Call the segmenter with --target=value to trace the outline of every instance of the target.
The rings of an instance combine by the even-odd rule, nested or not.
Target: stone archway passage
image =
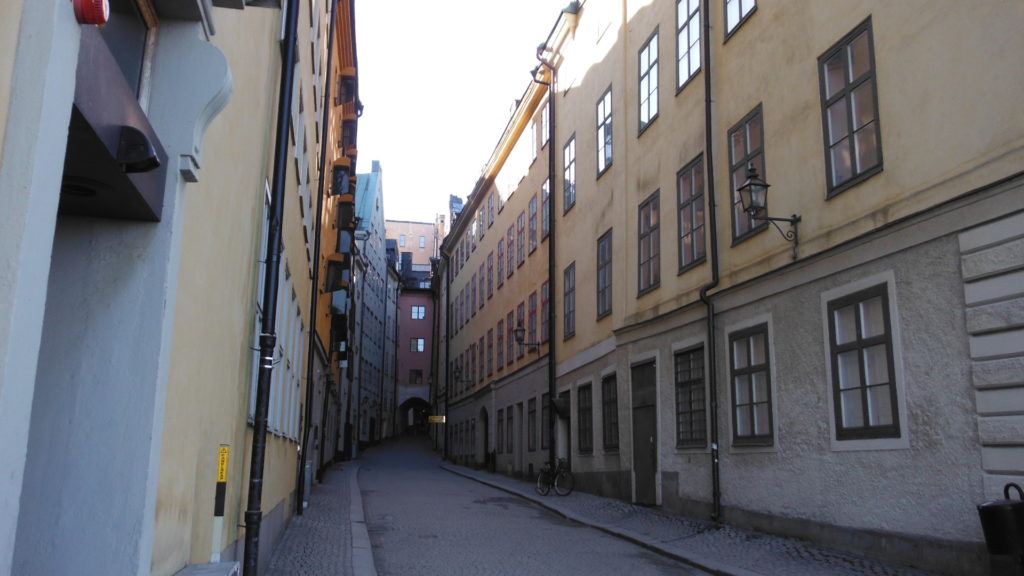
[[[428,417],[430,413],[430,404],[421,398],[411,398],[400,404],[397,417],[398,426],[395,433],[403,435],[426,435],[428,431]]]

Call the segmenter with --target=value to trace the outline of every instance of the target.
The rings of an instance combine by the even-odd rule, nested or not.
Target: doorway
[[[657,457],[656,373],[656,363],[653,361],[632,367],[632,413],[633,462],[635,503],[649,505],[657,505],[656,483]]]

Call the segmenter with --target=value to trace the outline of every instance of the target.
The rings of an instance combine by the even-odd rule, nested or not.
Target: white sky
[[[357,173],[370,173],[372,160],[381,161],[386,219],[432,222],[435,214],[446,214],[449,193],[465,198],[471,191],[509,119],[514,100],[522,96],[530,80],[529,72],[537,65],[536,47],[546,40],[566,0],[355,0],[357,49],[360,99],[365,108],[359,123]]]

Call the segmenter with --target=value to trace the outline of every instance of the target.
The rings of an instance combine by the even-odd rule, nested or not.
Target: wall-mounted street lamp
[[[520,322],[513,331],[514,341],[521,346],[526,346],[528,350],[531,348],[536,349],[539,355],[539,348],[540,344],[536,342],[525,342],[525,338],[526,330]]]
[[[767,199],[767,192],[770,185],[760,178],[756,169],[752,163],[748,166],[747,180],[737,189],[743,208],[754,221],[770,221],[787,241],[793,242],[793,260],[797,260],[799,240],[798,224],[801,220],[801,215],[794,214],[789,218],[771,217],[766,214],[758,215],[766,211]],[[778,226],[777,222],[788,222],[792,228],[789,232],[785,232]]]

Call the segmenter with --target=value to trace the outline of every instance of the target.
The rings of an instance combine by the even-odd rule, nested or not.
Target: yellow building
[[[1016,103],[1024,81],[1019,74],[991,74],[992,69],[1013,69],[1024,9],[1004,2],[918,4],[869,1],[830,3],[670,0],[591,0],[566,7],[540,50],[537,80],[554,82],[554,167],[550,201],[556,253],[550,274],[544,257],[531,256],[482,304],[472,296],[500,237],[517,249],[525,230],[517,225],[548,173],[543,151],[534,164],[515,162],[517,151],[532,150],[531,123],[544,124],[539,103],[544,85],[530,84],[464,210],[445,240],[448,349],[448,455],[483,466],[493,450],[498,471],[526,475],[550,457],[534,439],[548,429],[542,409],[557,410],[556,454],[569,458],[579,488],[734,524],[788,534],[949,574],[979,573],[987,561],[975,505],[1001,494],[1004,483],[1023,480],[1020,293],[1019,256],[1014,255],[1024,217],[1020,167],[1024,158],[1024,110]],[[549,281],[554,314],[552,341],[490,373],[490,334],[502,320],[519,325],[518,307]],[[763,192],[770,186],[766,205],[747,207],[740,192]],[[550,364],[558,402],[547,403]],[[490,219],[490,194],[503,209]]]
[[[269,206],[275,187],[275,144],[285,16],[280,2],[110,0],[109,20],[77,10],[77,1],[14,2],[0,33],[5,52],[0,59],[0,189],[9,208],[0,217],[0,279],[0,411],[5,440],[0,455],[6,473],[0,483],[0,574],[175,574],[212,561],[228,573],[243,555],[255,403]],[[261,506],[260,556],[265,560],[298,504],[298,469],[315,472],[335,458],[341,404],[327,296],[311,314],[314,262],[325,280],[327,256],[336,252],[341,193],[321,185],[320,167],[354,154],[355,132],[342,151],[333,143],[327,163],[319,159],[326,106],[356,113],[356,99],[325,102],[326,84],[356,90],[352,2],[287,2],[296,9],[298,47],[282,176],[282,245]],[[322,212],[328,250],[315,255],[317,197],[332,194]],[[328,34],[336,28],[334,70],[327,70]],[[318,338],[309,338],[312,325],[322,326]],[[340,139],[341,121],[330,137]]]

